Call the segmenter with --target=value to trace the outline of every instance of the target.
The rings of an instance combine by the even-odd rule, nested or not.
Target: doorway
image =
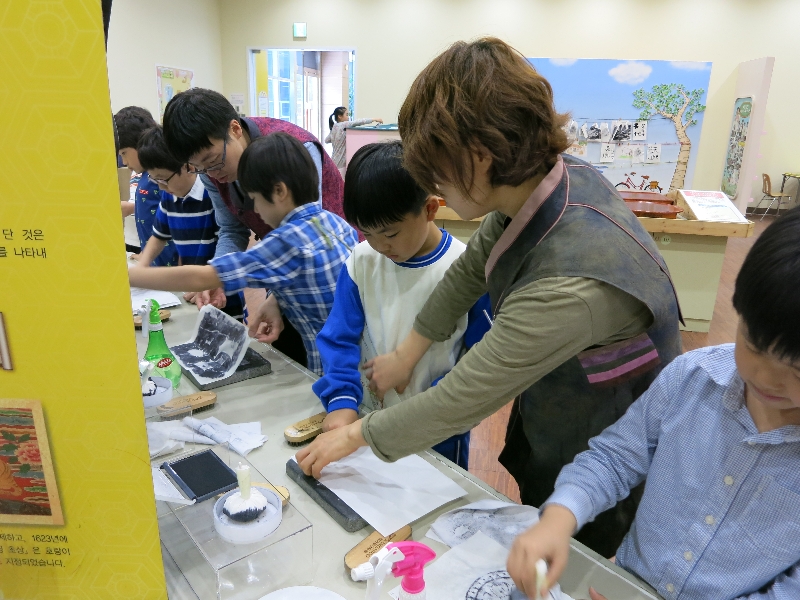
[[[250,116],[279,118],[295,124],[307,130],[323,142],[329,131],[328,118],[338,106],[346,106],[352,118],[355,113],[354,82],[355,68],[355,50],[349,49],[323,50],[313,49],[251,48],[249,52]],[[326,143],[326,148],[330,153],[331,149]]]

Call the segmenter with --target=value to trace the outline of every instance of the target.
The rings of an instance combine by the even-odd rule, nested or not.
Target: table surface
[[[298,450],[288,445],[283,436],[284,429],[291,424],[320,412],[321,405],[311,389],[315,376],[269,346],[253,341],[250,345],[270,361],[273,370],[271,374],[214,390],[219,396],[214,409],[199,414],[198,419],[213,416],[227,423],[259,421],[269,440],[261,447],[248,454],[248,459],[272,484],[288,487],[291,496],[290,503],[313,524],[313,563],[310,567],[314,585],[334,591],[349,600],[362,599],[365,593],[365,584],[352,582],[344,566],[344,555],[374,530],[370,526],[356,533],[348,533],[337,524],[303,491],[285,473],[285,464]],[[631,600],[660,598],[630,574],[573,540],[569,565],[561,580],[563,590],[577,598],[588,598],[589,583],[613,600]],[[458,506],[488,498],[507,500],[503,495],[434,452],[424,452],[419,455],[456,482],[468,492],[466,496],[444,506],[413,524],[413,539],[423,541],[440,555],[449,548],[425,537],[429,526],[441,514]],[[192,305],[184,303],[178,307],[171,308],[172,318],[164,324],[164,334],[168,344],[173,345],[190,339],[198,310]],[[171,560],[165,554],[165,568],[170,599],[197,598]],[[180,395],[197,391],[184,376],[178,389]],[[137,330],[137,344],[140,357],[144,353],[146,341]],[[395,584],[389,581],[385,589],[392,589]],[[153,463],[159,463],[165,459],[160,457]]]

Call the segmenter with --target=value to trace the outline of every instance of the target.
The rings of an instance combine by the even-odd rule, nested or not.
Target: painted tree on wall
[[[689,92],[682,84],[661,84],[653,86],[652,91],[647,92],[643,89],[639,89],[634,92],[634,107],[642,110],[639,118],[643,120],[649,119],[657,114],[672,121],[680,146],[676,168],[668,191],[678,190],[683,188],[691,151],[691,141],[685,131],[690,127],[698,122],[693,118],[697,113],[705,111],[706,106],[700,103],[700,99],[706,90],[698,89]]]

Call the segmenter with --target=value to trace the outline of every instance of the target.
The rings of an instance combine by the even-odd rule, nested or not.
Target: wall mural
[[[630,60],[529,58],[530,63],[552,84],[557,110],[570,113],[571,119],[565,128],[573,144],[566,152],[594,164],[617,189],[641,190],[665,193],[671,190],[691,188],[711,69],[711,62],[654,61]]]

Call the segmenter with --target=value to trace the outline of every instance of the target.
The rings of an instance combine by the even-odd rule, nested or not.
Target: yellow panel
[[[263,49],[259,52],[254,54],[254,58],[255,80],[257,105],[251,108],[251,113],[256,116],[263,117],[269,116],[267,108],[268,104],[258,100],[260,98],[269,99],[268,76],[267,50]]]
[[[0,368],[0,398],[30,401],[18,405],[40,407],[46,438],[37,427],[40,454],[6,411],[0,413],[0,500],[0,569],[0,598],[166,598],[138,375],[125,261],[100,4],[99,0],[13,0],[0,7],[0,144],[3,149],[3,167],[0,171],[0,304],[12,370]],[[14,502],[30,511],[33,502],[18,499],[38,492],[29,480],[36,471],[44,473],[45,486],[58,493],[64,525],[13,525],[1,512]],[[40,491],[36,510],[47,510]],[[4,411],[17,400],[0,404]],[[50,461],[42,444],[49,444]]]

